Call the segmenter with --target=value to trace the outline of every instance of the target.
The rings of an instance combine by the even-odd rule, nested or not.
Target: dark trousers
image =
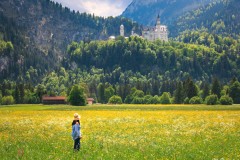
[[[78,150],[79,152],[80,148],[80,138],[78,138],[74,140],[74,150]]]

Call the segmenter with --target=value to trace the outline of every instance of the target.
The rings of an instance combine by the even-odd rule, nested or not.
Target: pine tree
[[[177,88],[174,92],[174,103],[177,104],[182,104],[184,100],[184,91],[183,93],[184,89],[183,91],[183,86],[182,82],[178,82],[177,84]]]
[[[209,83],[204,83],[203,90],[203,99],[205,99],[208,95],[209,97],[210,92],[210,88],[208,84]]]
[[[16,84],[14,94],[15,103],[18,104],[20,103],[20,96],[18,84]]]
[[[24,91],[24,85],[25,84],[21,83],[19,85],[19,90],[20,102],[18,102],[22,104],[24,101],[24,94],[25,96]]]
[[[97,92],[98,102],[103,103],[104,103],[105,96],[104,93],[104,89],[105,91],[104,86],[102,83],[98,83],[100,84],[97,86]]]
[[[185,98],[188,97],[190,99],[193,97],[198,95],[198,90],[192,79],[189,77],[184,83],[183,87],[184,87]]]
[[[221,95],[221,86],[219,81],[216,77],[213,79],[212,86],[212,90],[211,88],[212,94],[213,94],[217,95],[219,99]]]
[[[230,86],[230,90],[229,95],[233,100],[234,103],[236,104],[240,104],[240,83],[237,81],[236,81]]]

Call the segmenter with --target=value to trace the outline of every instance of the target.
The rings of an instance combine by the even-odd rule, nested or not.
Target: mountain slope
[[[119,26],[124,23],[125,29],[126,36],[130,34],[132,28],[138,29],[137,24],[125,19],[119,17],[115,18],[111,17],[107,18],[99,17],[85,13],[71,12],[69,8],[63,8],[61,4],[53,2],[49,0],[1,0],[0,3],[0,39],[7,41],[11,41],[14,47],[11,55],[15,55],[15,59],[11,64],[15,64],[14,68],[10,66],[10,62],[11,56],[5,56],[4,58],[8,59],[8,64],[1,66],[3,72],[0,73],[2,77],[10,77],[16,75],[17,62],[20,60],[23,66],[17,74],[24,74],[32,66],[35,68],[40,68],[42,72],[45,72],[58,67],[66,53],[67,45],[74,41],[84,40],[85,41],[101,39],[106,39],[111,35],[119,35]]]
[[[199,8],[198,10],[194,10],[186,13],[179,18],[173,25],[169,26],[170,30],[172,31],[172,35],[176,36],[181,32],[185,31],[186,30],[199,30],[197,29],[203,28],[209,32],[215,34],[220,34],[224,36],[231,36],[237,38],[237,37],[240,33],[240,1],[238,0],[218,0],[217,2],[213,2],[206,6],[207,7]]]
[[[183,0],[133,0],[133,1],[122,14],[121,16],[129,18],[134,20],[141,24],[146,25],[154,25],[157,15],[160,14],[161,19],[161,23],[162,22],[166,24],[169,24],[175,19],[179,16],[186,12],[200,7],[210,2],[212,0],[200,0],[202,1],[196,0],[187,0],[189,1]]]

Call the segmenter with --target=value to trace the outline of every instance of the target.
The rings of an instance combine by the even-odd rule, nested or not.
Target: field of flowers
[[[159,105],[149,106],[135,106],[131,105],[127,106],[122,105],[118,106],[89,106],[83,107],[61,106],[25,105],[19,105],[15,106],[0,106],[0,160],[11,159],[42,159],[64,159],[68,160],[73,159],[114,159],[119,160],[124,159],[202,159],[206,160],[211,159],[240,159],[240,105],[228,106],[163,106]],[[71,138],[71,124],[74,112],[78,112],[81,116],[82,133],[81,148],[81,152],[73,152],[73,142]]]

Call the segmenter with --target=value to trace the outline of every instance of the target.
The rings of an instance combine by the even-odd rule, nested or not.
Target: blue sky
[[[121,14],[131,2],[133,0],[53,0],[53,1],[61,3],[62,5],[67,7],[73,10],[81,12],[93,13],[98,16],[102,16],[106,17],[111,16],[117,16]]]

